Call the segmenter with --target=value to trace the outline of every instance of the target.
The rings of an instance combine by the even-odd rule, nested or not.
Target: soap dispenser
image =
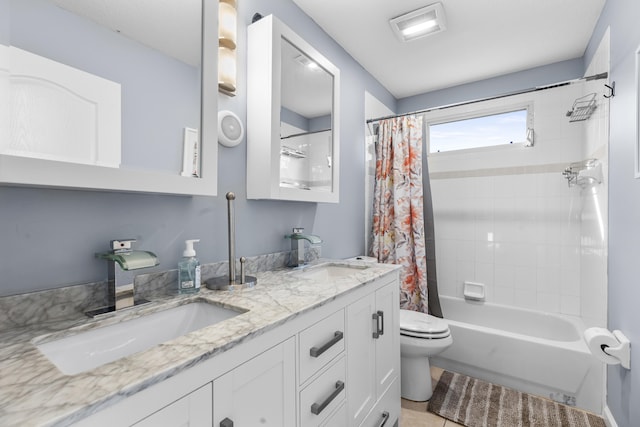
[[[183,259],[178,264],[178,289],[179,293],[194,293],[199,291],[201,283],[200,264],[196,256],[193,243],[201,241],[199,239],[185,240],[185,249],[183,253]]]

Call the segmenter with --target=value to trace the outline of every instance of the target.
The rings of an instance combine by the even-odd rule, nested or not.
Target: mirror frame
[[[271,14],[248,26],[247,127],[247,199],[268,199],[298,201],[339,203],[340,135],[340,70],[317,50],[282,22]],[[280,187],[280,152],[281,98],[281,42],[282,38],[286,40],[308,57],[319,65],[333,77],[332,116],[332,191],[329,192]]]
[[[177,170],[174,175],[163,172],[113,168],[7,155],[0,154],[0,186],[21,186],[129,192],[159,193],[164,194],[213,196],[217,195],[217,162],[218,156],[217,145],[217,56],[218,0],[202,0],[202,21],[201,122],[201,178],[182,177]]]

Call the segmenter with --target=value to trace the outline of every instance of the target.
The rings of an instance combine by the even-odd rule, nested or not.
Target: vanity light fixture
[[[405,42],[413,40],[440,32],[446,30],[446,20],[442,3],[436,3],[410,12],[394,18],[389,21],[394,32],[401,42]]]
[[[237,19],[236,0],[219,0],[219,14],[218,39],[219,43],[218,52],[218,83],[219,91],[230,96],[235,96],[236,86],[236,59]]]

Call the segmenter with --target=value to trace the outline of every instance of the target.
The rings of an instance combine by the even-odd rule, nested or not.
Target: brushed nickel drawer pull
[[[384,312],[380,310],[375,313],[373,313],[372,318],[374,320],[375,324],[375,331],[372,335],[374,339],[378,339],[380,336],[384,334]]]
[[[335,385],[335,390],[331,394],[325,401],[320,404],[314,402],[311,406],[311,412],[316,415],[320,414],[340,393],[340,392],[344,390],[345,384],[341,381],[337,381]]]
[[[336,331],[333,338],[329,341],[320,347],[312,347],[310,350],[310,357],[318,357],[321,355],[338,342],[343,339],[343,332],[339,331]]]
[[[384,426],[387,422],[388,421],[390,416],[389,412],[386,411],[382,413],[382,418],[381,422],[378,427],[384,427]]]

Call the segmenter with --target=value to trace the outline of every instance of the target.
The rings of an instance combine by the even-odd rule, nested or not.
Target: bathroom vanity
[[[235,316],[132,355],[76,375],[63,375],[36,347],[44,330],[56,330],[56,325],[33,325],[20,334],[8,332],[2,341],[15,357],[0,361],[0,373],[6,385],[0,392],[0,425],[153,426],[163,425],[222,426],[393,426],[400,416],[400,362],[398,322],[399,296],[397,265],[343,263],[339,265],[327,263],[305,269],[259,272],[257,287],[230,291],[212,291],[205,289],[195,296],[175,296],[157,304],[207,303],[244,311]],[[87,320],[76,320],[74,328],[102,327]],[[136,316],[133,309],[126,317]],[[107,324],[117,321],[108,317]],[[54,332],[56,337],[67,332]]]

